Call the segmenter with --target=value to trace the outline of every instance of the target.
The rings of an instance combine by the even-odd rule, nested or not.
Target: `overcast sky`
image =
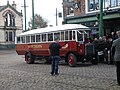
[[[48,20],[49,21],[49,25],[54,25],[55,27],[56,23],[56,15],[55,17],[56,11],[56,7],[58,11],[58,12],[62,12],[63,8],[62,10],[62,0],[34,0],[34,13],[36,14],[40,14],[43,18]],[[24,4],[24,0],[5,0],[0,0],[0,5],[6,5],[7,3],[7,1],[9,1],[10,5],[11,3],[12,5],[13,1],[15,1],[15,2],[17,5],[17,10],[20,11],[22,10],[23,12],[23,16],[24,14],[24,8],[22,7]],[[27,22],[31,20],[30,19],[32,16],[32,0],[26,0],[26,4],[27,8],[26,9],[27,13],[26,17],[27,15]],[[63,19],[62,18],[58,18],[58,25],[61,25]]]

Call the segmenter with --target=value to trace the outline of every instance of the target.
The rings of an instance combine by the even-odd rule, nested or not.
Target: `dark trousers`
[[[110,64],[115,64],[113,54],[112,56],[112,51],[110,49]]]
[[[105,63],[109,64],[108,63],[108,50],[106,49],[105,48],[104,53]]]
[[[51,56],[51,74],[58,74],[58,67],[60,59],[60,57],[58,56]]]
[[[117,81],[120,86],[120,61],[116,61],[115,65],[116,63],[116,68],[117,80]]]
[[[104,52],[103,51],[99,51],[98,54],[98,59],[100,63],[104,63]]]

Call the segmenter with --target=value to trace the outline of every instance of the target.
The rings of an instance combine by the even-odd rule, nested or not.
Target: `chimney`
[[[14,0],[12,6],[13,7],[16,9],[16,5]]]

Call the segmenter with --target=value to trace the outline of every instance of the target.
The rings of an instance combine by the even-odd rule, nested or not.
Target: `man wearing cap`
[[[115,49],[114,59],[115,61],[116,66],[117,80],[117,81],[120,86],[120,31],[117,31],[118,39],[114,40],[112,45],[111,50]]]
[[[55,75],[53,74],[58,75],[59,74],[58,71],[58,67],[60,59],[60,55],[59,57],[60,51],[58,51],[62,48],[64,49],[68,47],[68,44],[67,44],[63,47],[59,44],[59,38],[55,38],[55,42],[51,43],[49,46],[50,57],[51,63],[51,75]]]

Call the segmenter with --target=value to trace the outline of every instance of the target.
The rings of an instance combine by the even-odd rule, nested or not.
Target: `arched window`
[[[4,15],[5,19],[5,26],[15,26],[15,17],[10,11],[8,12]]]

